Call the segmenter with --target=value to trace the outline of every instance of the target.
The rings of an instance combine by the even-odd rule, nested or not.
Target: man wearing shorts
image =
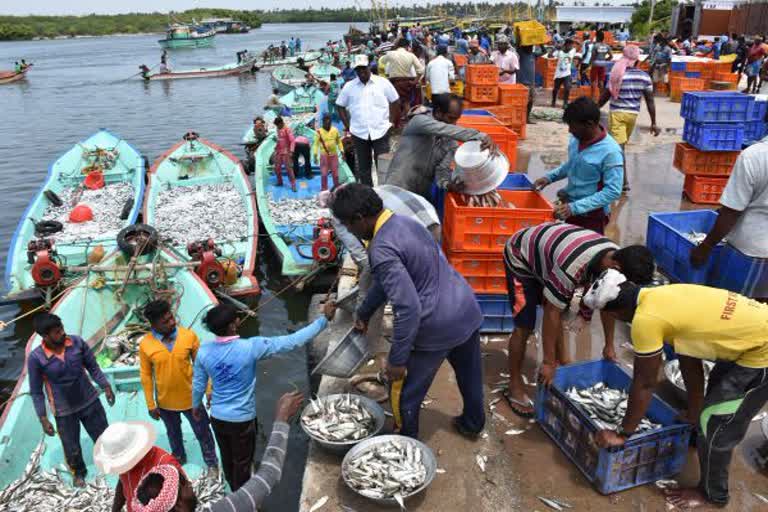
[[[564,223],[550,222],[517,231],[505,245],[504,258],[509,298],[515,322],[515,329],[509,339],[509,390],[506,397],[513,412],[524,417],[532,417],[533,405],[527,393],[521,376],[527,341],[535,326],[538,306],[543,306],[542,342],[544,355],[539,378],[546,383],[550,382],[558,365],[567,363],[563,338],[563,320],[577,288],[588,286],[606,268],[620,269],[637,282],[649,283],[654,271],[653,257],[646,247],[638,245],[620,249],[609,239],[593,231]],[[604,358],[615,360],[613,320],[607,315],[602,317],[605,336]],[[591,311],[583,308],[578,312],[586,319],[591,319]]]
[[[648,74],[637,68],[639,53],[639,48],[633,45],[629,45],[624,48],[622,58],[614,65],[608,89],[603,91],[599,104],[600,108],[610,100],[609,133],[620,146],[624,154],[626,144],[633,132],[640,109],[641,98],[645,98],[646,103],[651,120],[651,132],[654,136],[658,136],[660,131],[656,124],[656,116],[652,82]],[[623,158],[624,174],[623,192],[627,193],[630,189],[626,166],[626,158]]]
[[[606,73],[606,63],[612,59],[611,48],[604,41],[604,32],[600,30],[596,32],[596,40],[591,49],[589,65],[591,65],[590,78],[592,89],[592,96],[594,99],[596,89],[603,91],[605,87]]]

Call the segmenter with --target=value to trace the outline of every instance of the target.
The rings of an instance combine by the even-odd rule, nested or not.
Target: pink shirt
[[[282,129],[278,130],[277,137],[276,154],[289,154],[294,152],[295,146],[295,138],[293,133],[291,129],[287,126]]]
[[[500,71],[515,71],[519,70],[519,59],[516,53],[510,50],[509,50],[504,54],[502,54],[497,50],[492,53],[490,59],[498,67]],[[516,83],[516,74],[499,76],[499,83]]]

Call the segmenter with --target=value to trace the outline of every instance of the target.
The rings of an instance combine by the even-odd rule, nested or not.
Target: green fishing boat
[[[163,298],[175,305],[178,324],[196,331],[203,343],[213,339],[213,335],[203,327],[202,320],[207,310],[217,304],[217,299],[195,273],[181,265],[170,251],[158,249],[152,253],[139,257],[132,271],[128,270],[130,260],[120,251],[115,251],[96,266],[92,266],[88,274],[71,285],[51,311],[62,319],[66,333],[79,335],[92,346],[103,369],[116,394],[116,403],[111,408],[101,397],[110,422],[140,420],[153,423],[158,432],[157,445],[170,452],[164,424],[150,420],[140,382],[138,366],[134,364],[136,344],[148,327],[141,314],[144,305],[152,299]],[[20,478],[42,439],[45,446],[39,464],[42,471],[58,471],[65,463],[60,438],[44,435],[34,409],[25,365],[0,419],[0,490]],[[188,458],[184,469],[191,478],[197,478],[206,468],[201,452],[188,422],[181,422]],[[84,459],[88,466],[88,479],[92,481],[97,475],[92,456],[93,443],[84,430],[80,436]],[[42,343],[39,335],[34,335],[27,341],[26,354]],[[24,510],[17,500],[9,503],[0,503],[1,510]],[[58,476],[67,487],[71,482],[69,472],[65,470]],[[96,503],[93,510],[103,510]],[[25,510],[38,509],[36,505]],[[0,491],[0,501],[5,494]],[[113,477],[109,482],[116,483]]]
[[[326,98],[325,94],[317,87],[311,85],[309,86],[301,86],[294,89],[280,98],[281,104],[289,109],[292,114],[299,114],[315,112],[320,104],[321,105]]]
[[[76,144],[51,165],[44,183],[26,209],[12,237],[6,263],[5,282],[7,297],[16,299],[44,297],[51,294],[60,282],[66,266],[79,265],[85,262],[89,253],[100,245],[105,254],[117,247],[116,236],[121,229],[136,222],[140,209],[144,190],[145,162],[141,154],[121,138],[105,130],[101,130],[82,142]],[[81,202],[89,204],[94,217],[91,221],[75,223],[69,219],[76,204]],[[93,190],[87,186],[97,187],[102,177],[104,186]]]
[[[270,78],[273,89],[277,89],[280,94],[286,94],[294,89],[303,85],[307,82],[307,73],[298,68],[291,66],[280,66],[273,70]]]
[[[158,230],[160,238],[165,241],[182,261],[199,262],[196,271],[212,289],[233,296],[255,295],[261,292],[255,274],[258,240],[258,220],[255,200],[251,184],[238,159],[228,151],[217,145],[201,138],[194,132],[188,132],[182,140],[158,158],[148,172],[148,182],[143,211],[145,222]]]
[[[260,218],[267,236],[281,261],[283,276],[298,276],[308,274],[332,263],[323,258],[319,261],[313,254],[313,246],[316,240],[314,231],[320,219],[310,213],[303,216],[301,211],[296,211],[294,222],[288,223],[281,223],[272,212],[273,205],[284,200],[302,200],[314,202],[321,189],[321,180],[318,167],[313,168],[313,178],[297,178],[297,192],[292,192],[289,186],[278,187],[270,160],[277,142],[273,131],[255,152],[255,189]],[[339,179],[341,183],[354,181],[353,174],[343,158],[339,158]],[[316,131],[298,124],[294,129],[295,136],[305,136],[313,143]]]
[[[318,80],[327,82],[330,80],[330,76],[334,75],[338,78],[341,74],[341,70],[338,68],[328,64],[319,63],[314,65],[310,69],[310,73]]]
[[[168,27],[166,34],[166,38],[158,41],[161,47],[168,49],[195,48],[209,47],[213,45],[216,33],[215,30],[181,24],[173,24]]]
[[[298,62],[299,58],[303,59],[304,63],[307,64],[318,61],[322,54],[318,51],[310,51],[299,54],[292,57],[287,57],[284,59],[278,59],[274,58],[265,50],[257,61],[260,70],[269,71],[281,66],[295,66]]]

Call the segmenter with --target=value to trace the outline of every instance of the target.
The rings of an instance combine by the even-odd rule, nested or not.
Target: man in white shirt
[[[556,68],[554,78],[554,86],[552,94],[552,98],[551,107],[555,107],[559,89],[563,86],[563,109],[567,108],[571,86],[572,63],[576,53],[571,39],[567,39],[564,43],[561,49],[557,51],[554,55],[557,60]]]
[[[749,277],[742,290],[733,290],[751,298],[768,303],[768,215],[768,136],[744,150],[736,161],[731,175],[720,199],[721,208],[717,219],[713,227],[702,242],[692,250],[690,258],[692,265],[701,266],[707,261],[713,249],[726,237],[728,244],[747,256],[754,258],[752,265],[748,272]]]
[[[426,81],[430,86],[433,103],[436,97],[442,95],[449,95],[451,92],[450,88],[455,79],[455,70],[452,62],[447,57],[447,47],[440,44],[437,48],[437,56],[428,63],[426,67]]]
[[[340,93],[336,101],[338,112],[346,131],[352,135],[355,158],[354,174],[358,182],[373,186],[371,172],[374,158],[378,161],[379,156],[389,152],[389,131],[399,116],[399,94],[387,79],[371,74],[367,55],[355,55],[354,66],[357,78],[347,83]]]
[[[396,50],[384,54],[379,60],[379,69],[385,69],[390,81],[400,96],[400,117],[396,125],[404,124],[405,116],[410,109],[415,90],[420,78],[424,73],[425,69],[420,59],[410,50],[412,44],[404,37],[396,41]]]
[[[509,41],[506,35],[500,34],[496,39],[497,46],[498,50],[492,52],[490,59],[499,69],[499,83],[503,83],[512,84],[516,83],[516,74],[519,69],[519,60],[517,54],[509,48]]]

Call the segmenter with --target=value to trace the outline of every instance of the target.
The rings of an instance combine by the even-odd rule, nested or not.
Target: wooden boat
[[[253,295],[261,292],[255,273],[258,239],[258,220],[254,194],[249,180],[238,159],[222,147],[198,137],[194,132],[189,132],[183,139],[158,158],[149,171],[143,211],[144,222],[158,229],[160,237],[174,238],[169,245],[182,261],[201,261],[200,271],[207,275],[206,281],[211,287],[233,296]],[[224,204],[223,197],[204,187],[233,187],[240,200],[234,201],[230,211],[215,211],[219,204]],[[178,203],[189,209],[180,209],[176,214],[158,215],[158,209],[170,204],[167,199],[160,198],[166,193],[179,195]],[[217,239],[216,234],[227,231],[227,225],[221,221],[232,223],[238,217],[242,223],[236,235],[227,234],[230,239]],[[194,227],[181,223],[185,215],[201,214],[202,218],[193,219]],[[187,239],[184,230],[198,232],[200,236]],[[178,223],[180,227],[177,235],[168,227]],[[216,247],[215,251],[206,246],[209,238]],[[188,245],[197,243],[197,250],[189,250]],[[206,255],[209,251],[214,253],[210,262]],[[219,266],[224,267],[223,276]]]
[[[304,224],[281,225],[274,222],[269,200],[278,201],[285,199],[315,199],[320,191],[321,183],[319,169],[314,167],[312,179],[297,178],[297,192],[292,192],[290,187],[277,187],[273,167],[270,163],[270,158],[274,152],[276,142],[275,134],[271,133],[255,152],[255,189],[260,218],[268,238],[273,245],[282,265],[282,276],[300,276],[316,270],[318,266],[312,255],[312,248],[314,236],[314,229],[319,219],[308,218]],[[343,159],[339,161],[339,178],[341,183],[354,181],[353,174]],[[293,130],[296,135],[303,135],[313,142],[315,135],[315,130],[298,124]],[[329,185],[333,182],[329,175]]]
[[[41,292],[49,292],[54,283],[43,285],[45,275],[37,274],[37,280],[33,275],[33,270],[47,267],[51,271],[61,263],[70,266],[85,263],[89,252],[100,245],[107,254],[117,246],[116,235],[122,228],[135,223],[140,211],[144,189],[145,161],[139,152],[121,138],[105,130],[101,130],[82,142],[76,144],[51,165],[45,181],[26,209],[12,237],[6,263],[5,284],[8,297],[17,299],[41,297]],[[90,173],[102,169],[106,186],[126,183],[133,186],[133,195],[123,203],[112,205],[110,224],[116,228],[100,233],[92,233],[66,241],[68,228],[79,230],[78,226],[65,222],[60,233],[47,233],[37,225],[62,197],[74,196],[84,190],[84,184]],[[37,250],[30,251],[34,262],[30,264],[29,243],[52,238],[58,239],[55,244],[55,254],[49,264],[40,258]]]
[[[298,68],[291,66],[281,66],[274,69],[271,74],[271,80],[272,88],[278,90],[280,94],[286,94],[307,82],[307,73]]]
[[[327,82],[330,80],[330,75],[334,75],[338,78],[341,74],[341,70],[338,68],[328,64],[323,64],[319,63],[314,65],[310,68],[310,72],[317,80],[321,80]]]
[[[137,342],[148,327],[140,314],[142,306],[154,298],[164,298],[177,305],[175,314],[178,324],[196,331],[202,342],[213,340],[213,335],[204,328],[202,321],[206,311],[218,303],[217,299],[194,272],[184,267],[172,267],[179,262],[169,250],[158,250],[154,253],[139,257],[139,264],[130,276],[126,270],[93,271],[73,284],[53,307],[52,312],[61,318],[67,333],[79,335],[93,347],[101,366],[112,365],[102,369],[116,394],[116,403],[110,408],[102,398],[109,422],[142,420],[152,423],[158,431],[157,444],[170,452],[164,424],[150,420],[139,378],[139,366],[132,365],[127,353],[114,364],[112,359],[123,346],[126,351],[134,350]],[[60,438],[43,436],[29,391],[26,363],[0,420],[0,490],[21,477],[33,451],[42,440],[46,447],[40,466],[49,472],[65,463]],[[199,449],[189,449],[188,461],[184,468],[191,478],[197,478],[206,467]],[[93,465],[91,440],[83,433],[84,459],[87,463],[89,480],[99,473]],[[106,267],[126,266],[128,259],[119,251],[115,251],[98,265]],[[25,351],[27,355],[42,342],[37,334],[28,339]],[[182,422],[185,439],[195,439],[188,422]],[[127,358],[128,364],[118,362]]]
[[[0,84],[7,84],[19,81],[25,79],[27,72],[32,68],[32,63],[25,68],[19,72],[13,71],[0,71]]]
[[[281,104],[290,109],[292,114],[298,114],[314,112],[326,97],[321,90],[314,86],[300,86],[289,92],[280,98]]]
[[[164,73],[158,72],[145,75],[141,77],[144,80],[167,80],[180,79],[203,78],[213,78],[227,76],[237,75],[249,72],[253,69],[255,61],[255,57],[239,63],[231,63],[226,65],[207,68],[176,70]]]
[[[271,58],[265,53],[262,54],[257,63],[260,70],[269,71],[281,66],[294,66],[298,63],[298,59],[302,58],[306,64],[316,62],[321,57],[322,53],[317,51],[309,51],[294,56],[283,59],[275,59]]]
[[[214,42],[214,38],[216,34],[215,30],[198,27],[182,24],[173,24],[168,27],[166,34],[166,38],[158,41],[161,47],[169,49],[190,48],[199,48],[212,46]]]

